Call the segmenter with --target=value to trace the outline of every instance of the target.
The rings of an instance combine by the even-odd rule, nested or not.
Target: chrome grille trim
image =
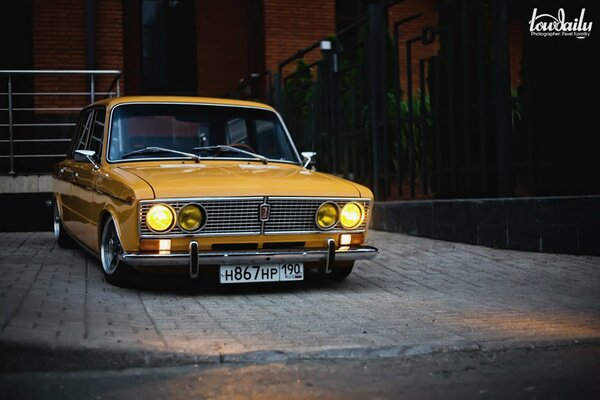
[[[138,230],[141,238],[195,237],[202,236],[236,236],[267,235],[332,233],[357,233],[364,232],[370,220],[371,204],[370,199],[360,198],[306,197],[240,197],[218,198],[186,198],[139,201],[139,221]],[[196,232],[190,233],[182,230],[176,225],[170,232],[159,234],[151,231],[146,225],[146,213],[153,204],[162,203],[170,205],[177,213],[181,207],[191,202],[196,203],[202,206],[206,210],[207,221],[203,228]],[[337,225],[332,229],[325,231],[319,229],[315,222],[315,214],[319,206],[326,201],[335,202],[341,208],[347,203],[353,201],[363,205],[365,212],[365,219],[358,227],[352,230],[346,230]],[[268,203],[271,207],[269,220],[263,223],[259,219],[259,208],[264,203]]]
[[[225,235],[256,235],[260,234],[261,228],[261,223],[256,216],[260,205],[263,201],[263,197],[254,197],[250,198],[217,198],[195,199],[171,199],[147,201],[140,202],[139,211],[139,229],[140,237],[172,237],[227,234]],[[146,213],[153,204],[164,203],[173,207],[176,213],[186,204],[191,201],[200,205],[205,209],[207,219],[204,227],[197,232],[189,233],[182,230],[176,225],[171,231],[164,234],[158,234],[151,231],[146,225]]]

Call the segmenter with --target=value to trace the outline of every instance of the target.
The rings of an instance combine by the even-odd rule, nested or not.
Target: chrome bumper
[[[193,241],[189,252],[162,254],[149,254],[125,253],[120,256],[120,260],[131,266],[188,266],[196,268],[200,265],[224,265],[247,264],[257,264],[303,262],[326,262],[328,267],[335,261],[349,261],[371,259],[377,256],[378,252],[377,248],[369,246],[351,247],[343,246],[335,250],[331,247],[322,249],[311,249],[273,250],[205,252],[194,250]],[[193,253],[197,253],[197,264],[193,259]]]

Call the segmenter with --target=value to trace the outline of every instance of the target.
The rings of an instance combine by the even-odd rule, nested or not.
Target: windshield
[[[288,137],[281,122],[275,113],[268,110],[230,106],[219,106],[188,104],[126,104],[118,106],[113,110],[108,150],[108,161],[166,158],[192,158],[197,155],[204,159],[229,158],[262,161],[266,160],[299,163],[298,155]]]

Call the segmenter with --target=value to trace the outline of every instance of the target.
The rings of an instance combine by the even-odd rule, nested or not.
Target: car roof
[[[117,105],[131,103],[172,103],[205,104],[216,105],[237,106],[257,108],[273,111],[276,111],[270,106],[262,103],[242,100],[204,97],[178,96],[123,96],[121,97],[110,98],[95,102],[91,105],[103,105],[109,108],[111,108]]]

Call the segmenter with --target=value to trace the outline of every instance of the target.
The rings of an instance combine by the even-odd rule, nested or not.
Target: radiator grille
[[[177,212],[186,204],[193,203],[201,205],[206,211],[207,221],[203,228],[191,234],[195,235],[258,235],[262,233],[268,234],[305,233],[323,232],[315,224],[315,215],[318,208],[323,202],[330,201],[335,202],[341,209],[347,202],[354,201],[361,203],[365,210],[365,218],[362,224],[352,231],[363,231],[366,227],[370,212],[370,204],[369,200],[349,199],[301,198],[283,198],[271,197],[267,198],[200,199],[193,199],[144,202],[140,203],[140,233],[142,237],[157,236],[161,237],[186,235],[190,234],[180,229],[177,225],[170,232],[159,234],[151,231],[146,224],[146,214],[152,205],[160,202],[168,204]],[[261,204],[266,202],[271,207],[269,220],[263,223],[259,219],[259,211]],[[335,227],[330,232],[342,231],[347,232],[340,227]]]

